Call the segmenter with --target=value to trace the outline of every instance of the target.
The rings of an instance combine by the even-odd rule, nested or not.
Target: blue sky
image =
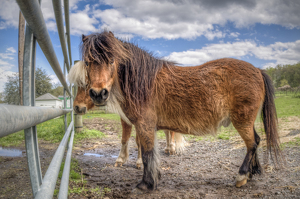
[[[232,57],[247,61],[259,68],[273,67],[279,64],[293,64],[300,61],[300,0],[170,0],[150,0],[146,1],[136,0],[70,0],[71,40],[72,55],[73,61],[80,59],[79,48],[82,34],[88,34],[101,31],[105,28],[113,32],[117,37],[129,40],[148,50],[152,51],[155,55],[175,61],[183,66],[192,65],[199,65],[211,60],[226,57]],[[18,48],[18,26],[19,8],[14,0],[1,0],[0,7],[0,92],[3,91],[7,76],[18,72],[17,52]],[[62,67],[63,59],[51,0],[42,0],[42,10],[56,54]],[[36,65],[46,70],[54,82],[58,82],[53,71],[38,46]]]

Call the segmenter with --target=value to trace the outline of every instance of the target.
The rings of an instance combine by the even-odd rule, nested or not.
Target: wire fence
[[[68,143],[68,149],[66,157],[58,198],[68,198],[68,193],[69,175],[74,133],[74,126],[73,113],[72,109],[66,109],[66,92],[70,95],[70,107],[72,107],[73,98],[72,93],[72,85],[68,85],[65,78],[66,74],[66,70],[69,71],[71,67],[72,59],[71,53],[69,17],[69,0],[64,0],[64,8],[66,32],[64,30],[64,23],[62,11],[62,2],[59,0],[53,0],[53,6],[56,20],[57,28],[64,58],[64,73],[63,73],[52,44],[40,6],[40,3],[36,0],[17,0],[20,9],[26,21],[23,68],[23,106],[0,104],[0,122],[1,126],[0,131],[0,138],[24,129],[26,151],[32,190],[34,198],[47,199],[53,197],[54,191],[60,168],[65,152]],[[64,88],[64,109],[35,107],[35,68],[36,42],[38,43],[48,61]],[[65,134],[53,157],[48,169],[43,177],[41,171],[36,125],[62,115],[65,115]],[[67,113],[71,113],[71,122],[67,127]]]

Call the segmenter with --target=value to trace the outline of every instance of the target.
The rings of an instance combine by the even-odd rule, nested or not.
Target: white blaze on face
[[[86,84],[86,74],[87,76],[86,66],[84,62],[82,61],[78,61],[70,70],[68,75],[68,79],[70,83],[72,83],[77,86],[85,88]]]

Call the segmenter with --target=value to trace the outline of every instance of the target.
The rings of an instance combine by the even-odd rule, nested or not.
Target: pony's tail
[[[265,131],[266,135],[267,149],[265,160],[267,164],[267,162],[270,156],[271,158],[275,164],[280,165],[281,162],[282,164],[283,157],[282,153],[280,149],[280,142],[277,127],[278,122],[277,117],[274,99],[275,95],[274,88],[272,82],[272,81],[269,76],[264,72],[266,71],[261,70],[261,73],[263,77],[265,88],[265,96],[262,108],[262,112],[261,114]],[[273,157],[272,152],[274,153],[275,159]]]

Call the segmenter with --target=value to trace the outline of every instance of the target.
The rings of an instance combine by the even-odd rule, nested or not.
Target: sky
[[[300,0],[294,0],[70,0],[71,51],[73,60],[81,60],[80,49],[81,36],[102,31],[106,29],[112,31],[116,37],[130,41],[145,49],[149,50],[159,57],[174,61],[183,66],[199,65],[211,60],[227,57],[237,58],[249,62],[259,68],[274,67],[279,64],[294,64],[300,61]],[[7,77],[18,72],[18,30],[19,8],[15,0],[0,0],[0,92],[3,92]],[[41,7],[51,40],[59,62],[63,67],[63,56],[54,16],[52,0],[42,0]],[[59,82],[47,60],[39,47],[37,47],[36,66],[46,70],[52,79],[53,84]]]

